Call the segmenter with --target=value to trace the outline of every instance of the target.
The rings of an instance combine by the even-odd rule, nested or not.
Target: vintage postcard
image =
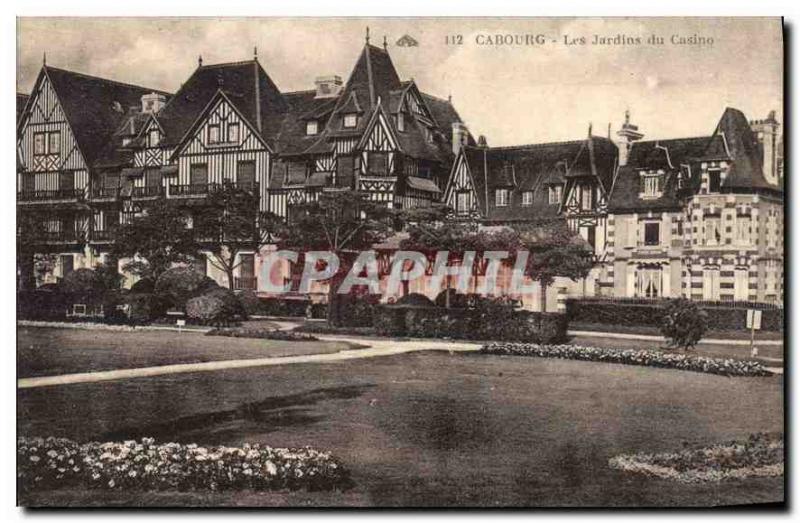
[[[17,22],[16,206],[17,330],[17,504],[26,507],[675,507],[785,506],[784,414],[784,27],[780,18],[21,18]]]

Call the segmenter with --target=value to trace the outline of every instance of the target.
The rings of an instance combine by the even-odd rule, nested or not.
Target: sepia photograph
[[[785,315],[784,20],[778,17],[523,18],[499,17],[20,17],[16,17],[16,504],[26,508],[721,508],[785,509]]]

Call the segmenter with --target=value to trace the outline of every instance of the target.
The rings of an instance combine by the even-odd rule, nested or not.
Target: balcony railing
[[[112,231],[106,230],[93,230],[90,235],[92,241],[97,242],[108,242],[112,241]]]
[[[120,193],[120,189],[117,187],[94,187],[90,194],[90,198],[96,200],[115,200],[119,197]]]
[[[70,244],[83,242],[84,237],[84,233],[72,230],[67,230],[65,231],[49,231],[41,233],[38,239],[43,243],[52,244]]]
[[[131,193],[131,198],[148,198],[157,197],[163,195],[164,193],[163,187],[160,185],[155,186],[147,186],[133,187]]]
[[[257,281],[255,277],[234,277],[234,289],[239,290],[256,290],[256,281]]]
[[[58,189],[56,190],[40,190],[26,191],[24,190],[18,193],[18,200],[25,202],[48,201],[59,200],[57,201],[72,200],[78,200],[84,197],[85,192],[84,189]]]
[[[207,184],[175,184],[169,186],[168,193],[169,197],[201,197],[222,189],[226,185],[215,183],[209,183]],[[240,182],[240,183],[231,184],[238,189],[253,194],[258,194],[258,182]]]

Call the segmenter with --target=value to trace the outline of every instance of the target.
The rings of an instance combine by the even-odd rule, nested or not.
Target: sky
[[[782,122],[783,47],[780,20],[763,18],[611,18],[607,19],[547,18],[218,18],[19,18],[17,92],[30,92],[46,55],[48,65],[172,92],[179,88],[197,66],[198,55],[202,55],[205,64],[249,60],[257,46],[259,62],[282,91],[312,89],[317,76],[336,74],[346,80],[364,44],[365,28],[369,25],[372,44],[381,45],[386,35],[390,55],[402,80],[413,78],[422,91],[444,98],[452,96],[453,104],[474,135],[485,135],[492,146],[580,139],[586,136],[590,124],[595,135],[607,135],[609,122],[616,133],[627,109],[647,139],[710,135],[725,107],[737,107],[750,119],[763,118],[773,109]],[[499,45],[487,43],[498,35],[520,36],[524,45]],[[688,39],[692,36],[707,39],[704,45],[671,43],[671,38]],[[397,40],[407,33],[420,43],[415,47],[398,47]],[[545,44],[524,46],[525,35],[542,35]],[[664,45],[647,44],[650,34],[664,38]],[[596,35],[611,40],[610,44],[593,44]],[[641,44],[619,42],[639,37]]]

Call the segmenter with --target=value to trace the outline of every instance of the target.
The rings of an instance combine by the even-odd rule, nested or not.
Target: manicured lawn
[[[18,428],[21,434],[66,436],[81,441],[155,436],[157,440],[233,445],[256,442],[277,446],[312,446],[333,451],[352,472],[356,487],[344,493],[279,492],[275,493],[158,493],[66,491],[43,493],[22,501],[27,505],[119,505],[466,506],[684,506],[783,501],[783,478],[744,480],[720,484],[687,485],[623,474],[607,467],[608,458],[621,453],[675,450],[685,444],[704,444],[744,437],[755,431],[783,431],[783,377],[730,378],[680,371],[583,362],[470,354],[416,353],[335,363],[293,365],[165,376],[122,381],[18,390]]]
[[[235,359],[275,357],[310,354],[330,353],[358,347],[344,342],[297,342],[209,336],[196,332],[148,331],[129,332],[52,328],[32,328],[22,327],[18,329],[17,352],[17,369],[19,377],[45,376],[80,372]]]

